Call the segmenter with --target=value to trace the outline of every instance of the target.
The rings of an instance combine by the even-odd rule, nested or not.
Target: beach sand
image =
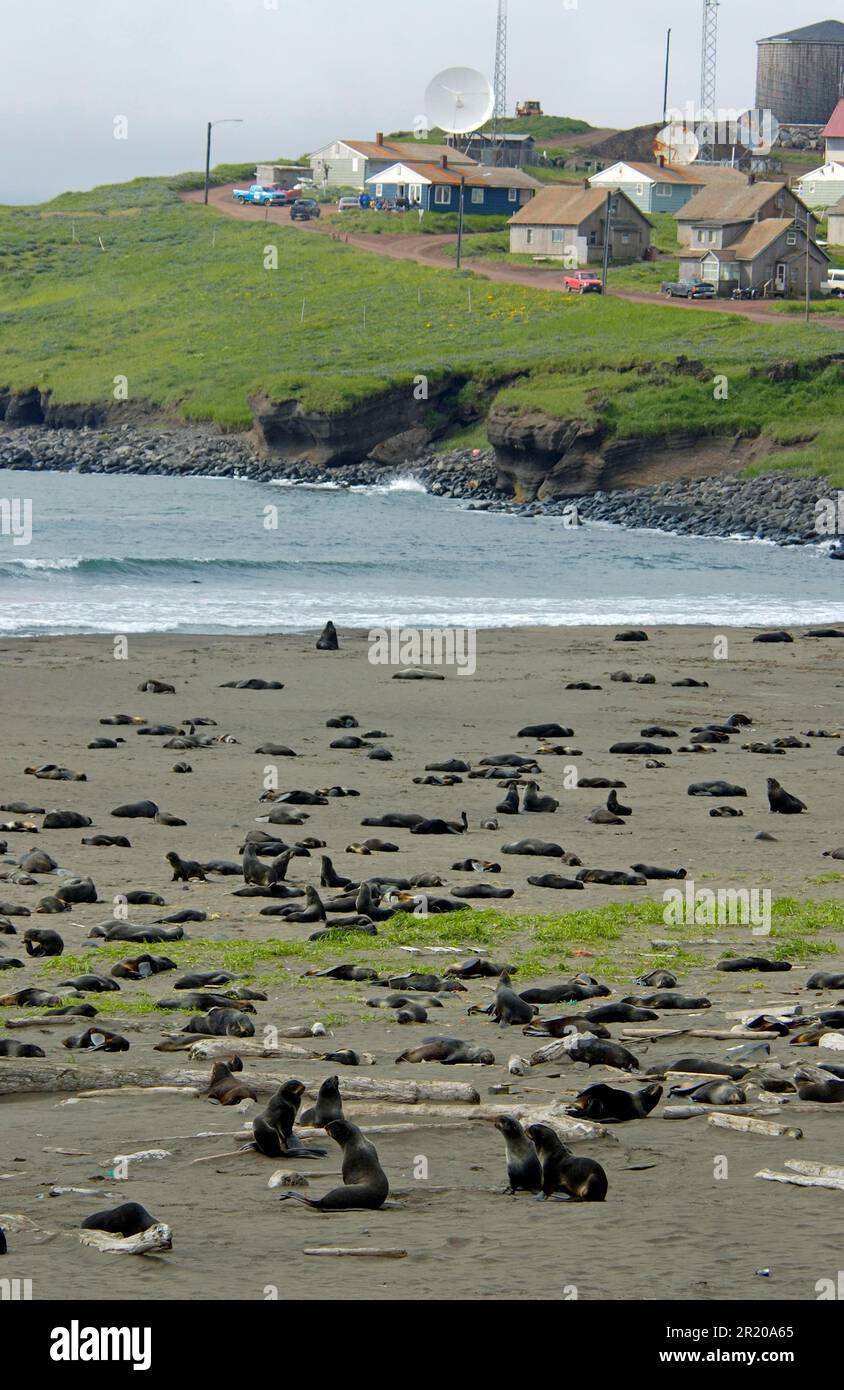
[[[255,1029],[325,1022],[331,1047],[352,1047],[375,1055],[373,1067],[248,1057],[248,1073],[300,1077],[311,1087],[327,1075],[471,1082],[484,1103],[551,1103],[597,1080],[630,1086],[623,1073],[556,1062],[508,1077],[507,1059],[543,1045],[465,1008],[491,1000],[490,980],[472,981],[422,1025],[398,1026],[389,1012],[365,1007],[373,985],[300,978],[307,967],[352,959],[391,972],[444,969],[443,955],[404,953],[399,944],[446,944],[521,962],[516,989],[589,970],[611,986],[614,999],[636,992],[635,974],[673,955],[652,942],[690,943],[675,965],[681,992],[713,1000],[707,1012],[662,1015],[659,1026],[734,1026],[733,1012],[781,1002],[830,1007],[841,993],[806,994],[802,986],[813,969],[844,970],[844,938],[833,927],[801,928],[807,946],[788,975],[719,974],[711,967],[724,954],[768,954],[774,944],[741,926],[668,928],[661,918],[666,883],[556,893],[527,885],[528,874],[568,870],[554,860],[500,855],[503,843],[529,835],[555,841],[589,867],[624,869],[637,862],[684,868],[699,888],[771,889],[772,896],[844,902],[835,862],[822,855],[843,843],[840,739],[816,738],[780,757],[742,751],[745,742],[840,727],[843,642],[795,638],[793,645],[753,645],[750,632],[653,628],[646,644],[614,643],[612,629],[479,631],[475,674],[446,669],[444,681],[393,681],[395,668],[370,664],[366,634],[342,634],[339,653],[316,652],[313,637],[129,636],[127,660],[116,660],[111,636],[3,641],[2,799],[85,812],[93,828],[8,835],[4,869],[32,846],[48,850],[65,871],[95,878],[99,901],[56,916],[13,917],[19,936],[0,936],[0,958],[24,954],[20,936],[29,924],[59,930],[68,954],[107,974],[116,960],[148,949],[196,969],[221,964],[222,943],[290,942],[291,954],[256,960],[248,969],[269,999],[256,1005]],[[11,1234],[3,1275],[33,1279],[33,1298],[267,1298],[496,1298],[679,1299],[814,1299],[815,1283],[838,1269],[838,1194],[762,1183],[753,1174],[793,1156],[838,1162],[844,1109],[779,1105],[786,1120],[804,1129],[803,1143],[714,1130],[703,1117],[669,1122],[656,1115],[577,1146],[603,1162],[611,1184],[605,1205],[505,1198],[504,1142],[487,1120],[346,1106],[360,1125],[414,1125],[373,1137],[394,1189],[395,1208],[327,1216],[279,1200],[266,1181],[279,1163],[250,1153],[191,1167],[192,1158],[236,1148],[230,1135],[251,1117],[187,1095],[74,1097],[52,1093],[0,1096],[0,1212],[21,1212],[49,1231],[72,1232],[85,1213],[137,1199],[174,1229],[174,1251],[163,1258],[118,1259],[80,1248],[72,1235]],[[515,888],[513,899],[472,905],[502,916],[499,937],[434,917],[399,939],[358,937],[297,950],[314,928],[259,916],[264,900],[232,898],[238,879],[172,884],[166,851],[201,861],[238,858],[238,845],[268,807],[260,801],[267,764],[276,764],[281,788],[353,787],[361,793],[310,808],[305,826],[277,828],[282,839],[322,838],[338,872],[351,877],[436,871],[448,889],[480,879]],[[514,737],[523,725],[551,721],[570,727],[577,756],[539,756],[541,789],[560,799],[556,813],[498,817],[498,831],[479,829],[504,792],[495,781],[467,779],[454,787],[414,786],[429,761],[537,751],[538,740]],[[187,1016],[143,1011],[131,1002],[173,994],[172,971],[91,1001],[132,1043],[128,1055],[66,1052],[61,1041],[86,1022],[3,1032],[44,1047],[48,1063],[113,1068],[211,1067],[152,1047]],[[130,908],[131,922],[145,923],[189,905],[209,912],[208,922],[188,925],[185,943],[103,948],[85,939],[91,926],[111,917],[114,896],[139,887],[161,893],[168,906]],[[721,721],[739,711],[754,722],[711,753],[665,755],[663,769],[607,750],[650,724],[665,724],[679,737],[654,740],[678,750],[693,726]],[[130,728],[100,728],[99,719],[118,712],[185,727],[188,717],[207,716],[238,743],[178,753]],[[495,1066],[394,1065],[398,1053],[434,1032],[492,1047]],[[405,810],[454,820],[466,809],[468,834],[424,837],[360,826],[363,816]],[[579,777],[618,777],[633,815],[622,828],[586,822],[606,792],[567,788],[572,766]],[[723,1060],[731,1041],[677,1038],[628,1043],[646,1069],[692,1053]],[[394,755],[391,763],[368,760],[365,751],[331,751],[326,719],[349,712]],[[589,925],[539,924],[534,917],[655,901],[651,922],[619,914],[614,939]],[[0,972],[0,991],[57,984],[82,966],[24,958],[25,969]],[[405,1247],[409,1257],[398,1261],[314,1259],[302,1253],[311,1245]],[[110,817],[114,806],[146,797],[188,822],[184,828]],[[805,816],[770,816],[764,789],[769,774],[809,804]],[[328,1138],[326,1160],[285,1165],[306,1171],[315,1195],[337,1182],[339,1152]],[[163,1147],[172,1157],[133,1165],[126,1183],[104,1178],[116,1155]],[[691,798],[688,783],[719,778],[747,787],[746,800]],[[57,885],[52,874],[31,887],[0,883],[0,898],[31,908]],[[23,769],[50,762],[87,773],[85,782],[37,781]],[[837,1057],[777,1039],[770,1055],[789,1064]],[[350,855],[345,846],[373,834],[399,844],[398,854]],[[290,882],[318,884],[319,850],[291,862]],[[284,682],[282,691],[221,690],[221,682],[255,676]],[[501,874],[454,873],[451,865],[468,856],[498,861]],[[82,847],[83,835],[128,834],[132,849]],[[268,739],[291,746],[298,757],[275,759],[252,751]],[[656,685],[610,682],[619,669],[654,673]],[[54,1184],[96,1189],[96,1196],[41,1197]],[[176,695],[137,693],[149,678],[173,683]],[[87,750],[91,738],[124,736],[117,750]],[[742,808],[740,819],[709,818],[720,803]],[[708,682],[708,688],[671,688],[686,675]],[[727,636],[728,659],[714,659],[713,641]],[[600,691],[564,691],[576,679],[598,684]],[[715,1177],[718,1156],[728,1157],[728,1177]],[[15,1061],[0,1057],[0,1086]],[[509,913],[529,915],[513,931]],[[192,775],[171,771],[184,758]]]

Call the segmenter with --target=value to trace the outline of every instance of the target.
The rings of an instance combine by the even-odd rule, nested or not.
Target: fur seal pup
[[[610,996],[611,991],[592,977],[584,974],[554,985],[545,987],[531,987],[521,992],[521,997],[525,1002],[533,1004],[547,1004],[563,1002],[577,1002],[587,999]]]
[[[647,1009],[668,1010],[697,1010],[711,1007],[711,1001],[705,997],[687,997],[677,993],[661,991],[648,994],[626,997],[620,1002]]]
[[[293,1190],[283,1194],[280,1200],[295,1199],[310,1207],[323,1211],[376,1210],[383,1206],[389,1194],[389,1183],[373,1144],[367,1140],[357,1126],[344,1119],[329,1121],[325,1127],[328,1134],[341,1147],[343,1155],[341,1169],[343,1186],[332,1189],[320,1198],[311,1199]]]
[[[378,983],[394,989],[434,994],[444,992],[466,992],[465,986],[455,979],[442,979],[434,974],[424,974],[417,972],[410,972],[403,975],[390,975]]]
[[[321,1083],[315,1105],[300,1115],[300,1124],[311,1127],[324,1128],[331,1122],[344,1119],[338,1076],[334,1075],[327,1078]]]
[[[47,1056],[42,1048],[32,1043],[23,1043],[13,1039],[0,1039],[0,1057],[33,1058]]]
[[[742,957],[722,960],[716,963],[715,969],[724,972],[742,972],[746,971],[775,972],[791,971],[792,966],[788,961],[772,960],[758,956]]]
[[[794,1075],[795,1082],[799,1099],[827,1103],[839,1103],[844,1101],[844,1080],[831,1075],[823,1081],[813,1071],[798,1068]]]
[[[597,1006],[587,1011],[585,1015],[590,1021],[605,1023],[628,1023],[653,1021],[659,1018],[658,1013],[652,1010],[640,1008],[618,1002]]]
[[[66,1048],[76,1050],[99,1050],[107,1052],[120,1052],[129,1050],[131,1043],[124,1037],[95,1026],[88,1029],[85,1033],[66,1038],[63,1044]]]
[[[642,875],[620,871],[611,871],[596,869],[581,869],[576,876],[582,883],[596,883],[608,886],[647,886],[647,881]]]
[[[576,1037],[568,1050],[573,1061],[585,1062],[588,1066],[599,1065],[626,1071],[640,1071],[639,1059],[620,1043],[600,1039],[593,1035],[588,1037]]]
[[[501,847],[501,852],[505,854],[523,855],[527,856],[560,858],[564,857],[564,851],[561,846],[555,843],[532,838],[527,838],[506,844]]]
[[[525,726],[517,732],[516,737],[521,738],[541,739],[561,737],[567,738],[574,736],[574,729],[552,722]]]
[[[671,971],[661,968],[657,968],[636,978],[634,983],[656,989],[673,989],[678,983],[677,978]]]
[[[335,625],[329,620],[325,625],[316,643],[316,649],[324,651],[334,651],[339,650],[339,643]]]
[[[58,982],[57,987],[61,989],[68,989],[80,992],[91,992],[98,993],[119,991],[120,987],[116,979],[109,979],[92,973],[90,974],[82,974],[76,977]]]
[[[625,821],[619,816],[615,814],[603,806],[594,808],[586,819],[591,823],[603,825],[625,825]]]
[[[269,1157],[325,1157],[326,1150],[306,1147],[292,1132],[306,1084],[296,1079],[291,1079],[281,1085],[271,1098],[265,1110],[253,1120],[254,1148]]]
[[[92,1214],[82,1220],[80,1224],[81,1228],[103,1231],[115,1235],[127,1237],[139,1234],[157,1224],[157,1220],[138,1202],[125,1202],[115,1207]]]
[[[216,1100],[222,1105],[235,1105],[246,1099],[258,1102],[258,1096],[253,1087],[233,1076],[231,1064],[219,1059],[213,1065],[208,1087],[205,1094],[207,1099]]]
[[[706,1081],[686,1086],[672,1086],[668,1095],[687,1098],[695,1103],[721,1105],[745,1104],[747,1099],[745,1089],[730,1079],[724,1078],[716,1080]]]
[[[498,978],[504,971],[509,975],[517,973],[518,967],[507,964],[498,964],[475,955],[460,963],[449,966],[444,972],[444,977],[462,980],[480,978]]]
[[[791,643],[795,640],[786,630],[760,631],[752,640],[753,643]]]
[[[336,873],[330,856],[322,855],[320,861],[321,865],[320,880],[320,887],[333,888],[349,888],[354,886],[353,880]]]
[[[726,806],[714,808],[709,811],[709,816],[713,818],[728,818],[743,817],[744,812],[737,808]]]
[[[159,814],[159,806],[148,798],[131,803],[122,804],[110,812],[111,815],[118,818],[140,818],[153,819]]]
[[[491,1017],[501,1026],[523,1025],[531,1021],[536,1011],[534,1006],[513,990],[509,974],[502,970],[498,983]]]
[[[203,867],[199,862],[182,859],[176,851],[170,851],[164,857],[173,870],[172,881],[188,882],[192,879],[197,879],[203,882],[207,881]]]
[[[133,958],[128,958],[118,962],[112,967],[111,974],[116,979],[127,979],[136,981],[148,978],[155,974],[177,969],[177,963],[166,957],[143,954]]]
[[[231,972],[224,970],[213,970],[215,971],[196,972],[185,975],[174,982],[173,986],[174,990],[193,990],[200,989],[210,986],[218,986],[232,982],[241,977]]]
[[[528,1137],[518,1119],[510,1115],[500,1115],[494,1121],[494,1125],[504,1137],[506,1152],[508,1187],[504,1190],[512,1196],[519,1191],[539,1192],[542,1185],[542,1167],[533,1142]]]
[[[565,1110],[569,1116],[611,1123],[620,1123],[646,1117],[655,1107],[663,1095],[663,1087],[654,1082],[635,1092],[623,1091],[602,1083],[595,1083],[584,1089]]]
[[[124,836],[110,836],[102,834],[91,837],[83,837],[80,844],[100,847],[110,847],[131,848],[131,842]]]
[[[193,1016],[182,1028],[181,1032],[205,1036],[228,1036],[253,1037],[255,1030],[254,1025],[241,1009],[214,1007],[205,1016]]]
[[[451,890],[454,897],[468,899],[508,899],[514,897],[514,888],[499,886],[483,883],[477,883],[460,887],[456,887]]]
[[[598,1038],[611,1039],[610,1030],[602,1024],[590,1019],[584,1014],[566,1014],[552,1017],[541,1018],[537,1016],[522,1031],[525,1036],[542,1036],[560,1038],[579,1032],[587,1032]]]
[[[370,826],[411,829],[415,826],[423,822],[425,818],[421,814],[411,813],[385,813],[379,816],[365,817],[360,823],[365,826]]]
[[[348,963],[341,963],[321,970],[311,969],[304,972],[305,976],[325,977],[348,981],[371,981],[377,979],[377,973],[373,967]]]
[[[545,874],[528,876],[527,880],[528,884],[542,888],[558,890],[583,890],[585,885],[577,879],[570,879],[558,874],[547,873]]]
[[[648,880],[663,880],[674,879],[681,880],[687,878],[687,870],[683,868],[672,869],[639,863],[631,865],[632,871]]]
[[[87,781],[86,774],[53,764],[48,764],[37,767],[24,767],[24,773],[43,780],[72,781]]]
[[[284,684],[274,680],[268,680],[261,678],[248,678],[237,681],[232,681],[221,684],[220,688],[229,688],[251,690],[280,690],[284,688]]]
[[[643,741],[620,741],[613,744],[608,750],[612,754],[663,756],[672,754],[673,750],[666,746],[645,740]]]
[[[610,789],[607,799],[606,805],[608,810],[615,815],[623,817],[628,817],[633,814],[632,807],[625,806],[619,803],[615,789]]]
[[[433,1061],[447,1065],[467,1063],[475,1063],[485,1065],[494,1065],[495,1060],[494,1055],[489,1049],[479,1047],[460,1039],[445,1037],[430,1037],[422,1040],[421,1044],[408,1049],[395,1059],[397,1063],[405,1062],[418,1063]]]
[[[770,812],[781,814],[798,814],[808,809],[805,803],[785,790],[776,778],[770,777],[767,780],[767,793]]]
[[[522,789],[519,807],[519,811],[523,813],[529,812],[552,813],[556,811],[559,805],[558,800],[551,796],[540,794],[539,784],[531,780],[526,783]]]
[[[475,858],[458,861],[452,865],[452,871],[461,872],[474,872],[497,873],[501,873],[501,868],[500,864],[490,861]]]
[[[0,1007],[53,1007],[60,1006],[62,1002],[62,997],[34,987],[30,987],[0,997]]]
[[[537,1123],[529,1126],[527,1134],[534,1145],[542,1165],[542,1196],[547,1199],[557,1192],[563,1192],[574,1200],[589,1201],[604,1201],[608,1188],[606,1173],[597,1161],[573,1156],[570,1149],[562,1143],[553,1129],[548,1125]]]
[[[462,834],[468,830],[468,818],[465,810],[460,813],[460,818],[458,822],[447,821],[441,818],[423,818],[418,823],[411,827],[410,833],[416,835],[429,835]]]
[[[844,973],[826,972],[814,972],[806,982],[805,988],[812,990],[833,990],[844,989]]]
[[[28,955],[36,957],[51,957],[60,956],[64,949],[64,941],[58,932],[50,929],[28,928],[24,934],[23,940]]]
[[[720,779],[712,781],[688,784],[687,792],[688,796],[715,797],[747,797],[747,789]]]

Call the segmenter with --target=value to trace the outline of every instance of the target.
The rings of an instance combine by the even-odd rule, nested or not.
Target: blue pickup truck
[[[254,184],[248,189],[234,189],[232,195],[235,201],[241,204],[251,204],[259,206],[272,205],[285,205],[287,201],[284,190],[270,189],[258,184]]]

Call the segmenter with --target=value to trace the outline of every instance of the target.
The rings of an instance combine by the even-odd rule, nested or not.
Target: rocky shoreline
[[[724,475],[538,502],[517,503],[496,489],[497,467],[495,450],[452,449],[436,454],[431,448],[421,457],[399,466],[368,459],[339,469],[279,460],[256,449],[248,438],[190,427],[168,430],[124,425],[109,429],[46,429],[36,426],[0,430],[0,468],[16,470],[74,471],[109,474],[235,477],[267,482],[281,479],[300,484],[334,483],[343,486],[374,486],[407,476],[418,481],[433,495],[466,500],[470,509],[500,511],[523,516],[574,516],[579,521],[598,521],[633,529],[645,528],[704,537],[744,537],[771,541],[780,545],[805,545],[831,539],[817,534],[814,507],[819,498],[835,498],[835,491],[818,478],[803,478],[777,472],[752,478]],[[832,553],[844,558],[840,540]]]

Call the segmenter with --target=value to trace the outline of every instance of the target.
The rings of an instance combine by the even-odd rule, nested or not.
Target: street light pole
[[[213,126],[224,123],[243,123],[242,118],[223,118],[216,121],[207,123],[206,155],[204,193],[204,204],[208,204],[210,177],[211,143],[211,134]]]
[[[465,190],[465,173],[460,173],[460,194],[456,266],[459,271],[461,267],[462,243],[463,234],[464,218]]]

